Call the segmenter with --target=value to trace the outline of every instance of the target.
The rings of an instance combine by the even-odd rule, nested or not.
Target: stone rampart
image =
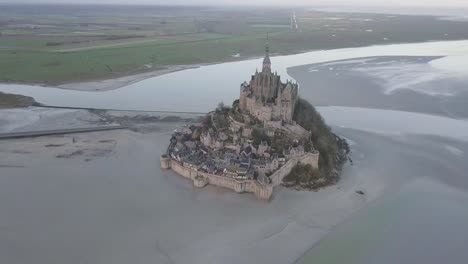
[[[305,129],[301,126],[297,124],[286,124],[285,127],[288,132],[301,138],[310,138],[311,132]]]
[[[302,156],[290,159],[287,163],[270,176],[271,182],[270,184],[262,184],[256,180],[239,180],[219,175],[211,174],[199,171],[193,168],[189,168],[184,166],[179,162],[173,159],[166,157],[161,157],[161,167],[164,169],[171,169],[178,174],[193,181],[195,187],[203,187],[208,184],[226,188],[233,190],[238,193],[248,192],[249,193],[254,193],[257,198],[265,200],[269,200],[271,197],[273,192],[273,188],[280,185],[284,179],[298,163],[309,164],[314,168],[318,168],[319,155],[318,151],[313,153],[307,153]]]
[[[170,169],[171,165],[171,159],[168,155],[164,154],[160,157],[161,168],[166,169]]]
[[[319,152],[316,152],[312,153],[307,153],[299,157],[293,158],[291,159],[284,165],[272,175],[270,177],[273,187],[279,186],[281,184],[283,180],[291,171],[298,163],[306,164],[310,164],[313,168],[318,168],[319,154]]]
[[[206,183],[221,187],[227,188],[239,193],[247,192],[254,193],[257,198],[265,200],[269,200],[271,198],[273,190],[273,185],[264,185],[255,180],[238,180],[230,178],[223,176],[211,174],[195,170],[196,169],[185,167],[180,163],[172,159],[170,168],[175,172],[180,175],[186,178],[190,179],[194,182],[194,186],[199,187],[203,187],[207,184],[201,184],[206,182]],[[202,176],[203,180],[199,178]]]

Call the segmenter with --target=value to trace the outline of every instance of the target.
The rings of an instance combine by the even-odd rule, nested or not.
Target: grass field
[[[464,22],[444,21],[432,17],[396,16],[365,14],[324,13],[305,10],[297,11],[300,32],[292,32],[289,26],[291,10],[273,9],[253,9],[239,8],[233,9],[182,7],[61,6],[30,6],[0,5],[0,82],[24,82],[56,84],[109,78],[158,69],[170,65],[209,63],[244,59],[263,55],[266,33],[269,32],[272,52],[278,54],[290,54],[310,50],[362,46],[389,43],[418,42],[433,40],[455,40],[468,38],[468,24]]]

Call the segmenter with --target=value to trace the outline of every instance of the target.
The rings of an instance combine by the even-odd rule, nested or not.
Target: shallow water
[[[385,135],[402,135],[413,134],[438,136],[468,141],[468,120],[462,120],[432,115],[408,112],[390,110],[372,109],[367,108],[347,107],[332,106],[330,107],[317,107],[317,109],[325,119],[329,125],[346,128],[350,128]]]
[[[25,85],[14,85],[0,84],[0,91],[5,92],[22,94],[34,97],[38,102],[49,105],[117,109],[169,111],[200,112],[206,112],[211,110],[221,101],[228,103],[239,97],[239,87],[242,82],[249,79],[250,75],[254,73],[256,68],[261,67],[261,59],[219,64],[181,71],[148,79],[116,90],[103,92],[85,92],[56,89]],[[402,44],[343,49],[311,52],[295,55],[272,57],[272,68],[282,75],[284,81],[288,77],[287,68],[295,66],[331,61],[372,56],[446,56],[450,55],[457,56],[468,54],[468,41],[449,41],[412,44]]]
[[[454,67],[459,64],[458,60],[436,57],[414,57],[386,56],[384,57],[373,57],[357,60],[346,60],[301,66],[291,68],[287,71],[301,84],[308,84],[301,86],[301,95],[316,106],[325,105],[374,108],[426,113],[464,119],[468,118],[468,109],[466,105],[468,98],[468,72],[464,66]],[[465,59],[463,55],[458,59]]]

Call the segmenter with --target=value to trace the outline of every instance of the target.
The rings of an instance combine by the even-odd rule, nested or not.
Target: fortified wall
[[[254,193],[257,198],[264,200],[268,200],[272,197],[273,187],[271,184],[262,184],[255,180],[238,180],[231,178],[223,176],[211,174],[195,170],[196,169],[185,167],[179,162],[168,157],[163,155],[161,158],[161,167],[164,169],[171,169],[178,174],[193,181],[195,187],[202,188],[209,184],[230,189],[238,193],[248,192],[250,193]]]
[[[162,155],[160,159],[162,169],[171,169],[178,174],[193,181],[194,187],[202,188],[209,184],[230,189],[238,193],[246,192],[255,194],[256,197],[263,200],[269,200],[271,197],[273,192],[273,188],[280,185],[284,177],[288,175],[291,171],[298,163],[309,164],[314,168],[318,168],[319,152],[312,153],[306,153],[305,155],[291,159],[271,176],[270,175],[271,183],[267,184],[263,184],[256,180],[238,180],[218,175],[211,174],[199,171],[193,168],[189,168],[184,166],[179,162],[166,155]]]
[[[299,157],[293,158],[291,159],[284,165],[273,174],[270,176],[271,182],[271,184],[275,187],[280,185],[285,177],[287,176],[296,165],[300,163],[303,164],[308,164],[312,166],[314,168],[319,168],[318,162],[319,160],[319,152],[315,152],[311,153],[307,153]]]

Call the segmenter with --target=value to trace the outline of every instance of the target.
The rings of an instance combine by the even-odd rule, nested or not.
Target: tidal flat
[[[381,197],[398,195],[402,187],[422,179],[440,182],[450,190],[457,188],[463,194],[468,188],[468,182],[464,173],[468,168],[465,162],[468,144],[463,141],[424,136],[390,136],[350,129],[333,127],[339,134],[345,136],[352,144],[352,164],[347,164],[339,184],[316,192],[299,192],[279,187],[270,203],[258,201],[250,194],[240,195],[230,191],[210,186],[201,190],[194,189],[191,182],[171,172],[160,169],[157,159],[167,146],[169,135],[180,123],[158,123],[155,129],[149,132],[116,131],[0,141],[1,176],[0,181],[0,209],[3,213],[0,218],[4,236],[0,241],[0,261],[7,263],[47,263],[56,262],[79,263],[118,263],[141,262],[174,263],[240,263],[255,259],[256,263],[293,263],[329,232],[338,232],[339,224],[350,217],[362,217],[367,221],[373,221],[364,213],[367,205],[377,206],[372,202]],[[464,232],[467,222],[457,221],[457,231]],[[432,211],[447,210],[436,204],[426,204]],[[399,211],[389,211],[390,217],[399,217]],[[460,246],[455,240],[451,246]],[[407,223],[410,230],[414,223]],[[412,217],[411,211],[404,214]],[[358,189],[365,195],[357,194]]]
[[[462,72],[446,70],[447,65],[441,65],[446,58],[438,56],[382,56],[351,59],[293,67],[288,69],[288,73],[293,76],[301,85],[301,95],[317,106],[340,106],[364,108],[372,108],[423,113],[464,119],[468,118],[468,108],[465,104],[468,100],[468,75]]]

